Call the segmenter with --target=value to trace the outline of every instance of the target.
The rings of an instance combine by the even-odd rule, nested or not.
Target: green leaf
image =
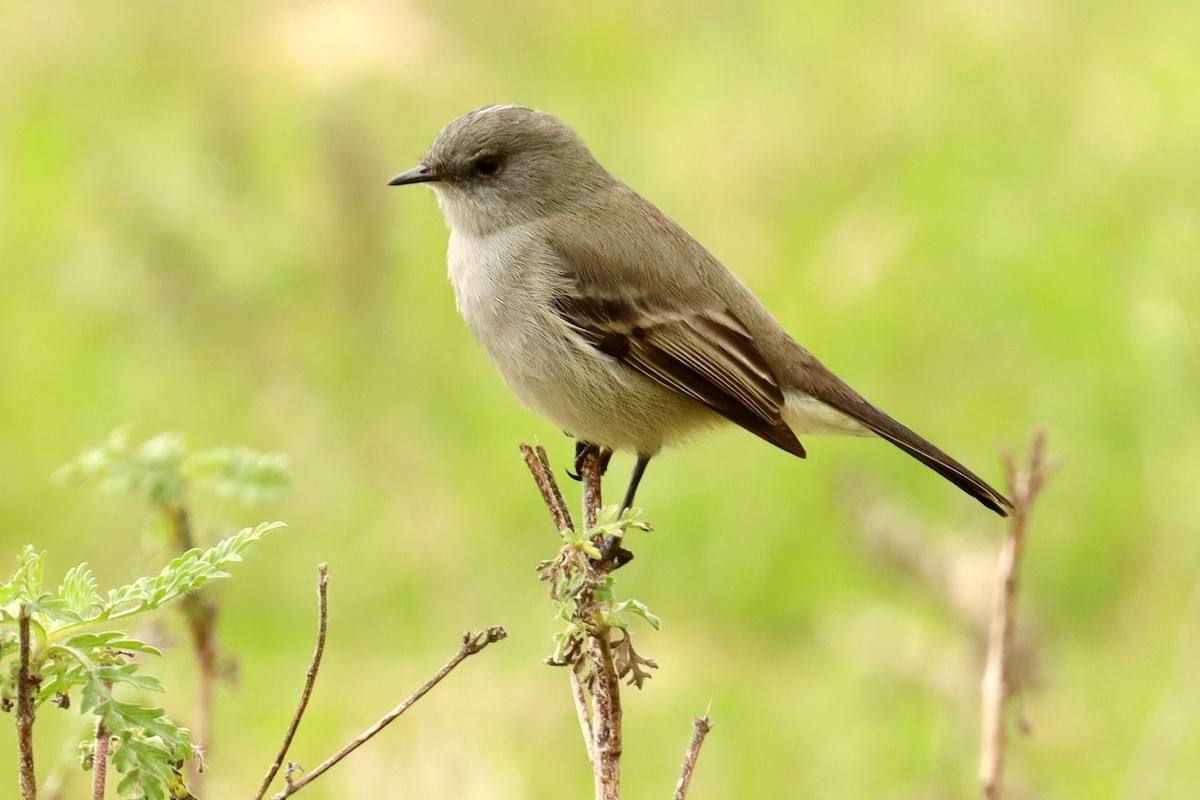
[[[601,553],[595,544],[592,540],[595,531],[578,531],[569,529],[560,532],[565,543],[575,549],[580,551],[592,559],[597,559],[601,558]]]
[[[58,590],[58,595],[66,604],[67,608],[82,618],[87,618],[101,606],[102,599],[98,591],[97,583],[91,570],[83,563],[69,570]]]
[[[182,762],[195,755],[186,729],[176,728],[179,737],[170,741],[165,741],[153,736],[148,737],[140,732],[133,730],[122,732],[110,753],[111,764],[124,776],[117,786],[118,793],[124,797],[154,800],[169,800],[189,797],[182,775]]]
[[[103,445],[87,450],[56,473],[58,480],[77,483],[95,482],[103,492],[141,495],[154,507],[161,508],[180,501],[187,492],[189,481],[208,487],[218,494],[234,497],[249,505],[275,499],[290,488],[285,459],[282,455],[258,452],[245,447],[219,448],[198,451],[180,435],[170,432],[160,434],[135,447],[131,445],[128,427],[115,430]]]
[[[15,620],[19,611],[19,605],[37,600],[42,596],[42,581],[44,554],[35,551],[32,545],[26,544],[19,556],[17,570],[4,584],[0,584],[0,619]]]
[[[279,454],[263,453],[243,447],[230,448],[217,448],[196,452],[187,459],[183,466],[184,474],[200,485],[204,485],[220,495],[236,498],[245,505],[254,505],[275,500],[290,489],[291,483],[287,471],[285,457]]]
[[[59,646],[81,650],[93,650],[110,649],[116,651],[139,652],[158,656],[162,653],[156,648],[140,640],[128,637],[125,633],[117,631],[95,632],[84,632],[73,635]]]
[[[240,552],[270,532],[285,526],[282,522],[261,523],[256,528],[246,528],[205,551],[193,549],[173,559],[156,577],[139,579],[133,583],[110,591],[99,614],[88,622],[116,619],[151,610],[199,587],[210,580],[229,577],[223,568],[241,560]]]
[[[585,533],[588,537],[593,537],[600,534],[606,538],[613,536],[621,539],[630,528],[649,532],[653,529],[642,517],[642,510],[636,507],[622,510],[617,504],[603,507],[597,514],[597,523],[595,527]]]
[[[66,602],[60,598],[45,594],[41,600],[27,603],[30,615],[36,617],[42,617],[38,621],[45,627],[49,628],[54,626],[46,625],[46,622],[55,622],[65,625],[77,624],[82,622],[82,617],[71,610]]]
[[[655,630],[659,630],[661,626],[661,619],[650,611],[648,607],[642,602],[632,598],[620,601],[611,604],[609,613],[612,626],[623,629],[627,628],[633,617],[640,617],[650,624]]]
[[[141,494],[154,506],[165,506],[181,497],[187,486],[179,468],[192,448],[177,434],[169,432],[153,437],[135,449],[130,447],[128,427],[114,431],[101,447],[87,450],[76,459],[59,470],[56,476],[61,480],[76,482],[87,480],[97,480],[101,492]]]

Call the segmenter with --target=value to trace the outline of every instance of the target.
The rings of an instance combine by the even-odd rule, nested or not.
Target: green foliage
[[[72,482],[96,481],[101,491],[142,496],[153,506],[162,508],[183,500],[190,485],[204,487],[221,496],[232,497],[249,506],[276,499],[291,487],[283,455],[263,453],[243,447],[224,447],[197,449],[179,434],[168,432],[157,435],[136,446],[131,443],[127,426],[114,431],[102,445],[86,450],[56,473],[60,480]]]
[[[0,586],[0,696],[7,707],[16,693],[16,678],[19,665],[18,619],[23,612],[29,616],[31,633],[31,672],[40,675],[39,705],[52,697],[61,708],[77,704],[81,713],[103,718],[104,728],[113,736],[110,758],[123,777],[117,789],[123,796],[164,800],[188,797],[181,773],[183,764],[195,755],[189,731],[169,719],[162,709],[118,697],[122,695],[164,691],[158,679],[142,672],[138,654],[159,655],[158,649],[120,630],[90,628],[152,611],[215,579],[228,577],[227,567],[240,561],[243,550],[283,525],[273,521],[239,531],[208,550],[193,549],[174,559],[158,573],[102,594],[86,563],[70,569],[57,589],[44,588],[44,555],[27,545],[19,556],[16,572]],[[92,744],[84,744],[84,762],[90,766]]]
[[[566,624],[553,636],[555,648],[547,663],[560,666],[569,665],[578,670],[586,669],[586,660],[581,657],[587,635],[606,637],[614,649],[614,661],[618,674],[640,688],[649,675],[642,667],[657,667],[652,660],[641,657],[633,648],[629,627],[637,618],[647,622],[657,630],[662,622],[643,602],[633,599],[618,600],[614,593],[615,578],[611,572],[597,573],[591,563],[602,556],[596,542],[612,537],[621,540],[629,529],[651,531],[650,525],[641,518],[641,509],[634,508],[621,513],[616,505],[600,509],[595,527],[584,531],[566,530],[561,533],[564,545],[557,558],[538,564],[539,577],[551,585],[550,593],[556,616]]]

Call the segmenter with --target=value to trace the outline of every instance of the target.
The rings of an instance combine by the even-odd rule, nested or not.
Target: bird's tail
[[[825,382],[813,393],[814,397],[853,419],[872,432],[896,446],[947,479],[988,508],[1003,516],[1007,516],[1013,505],[1006,497],[945,452],[871,404],[844,383],[834,378],[833,382]]]

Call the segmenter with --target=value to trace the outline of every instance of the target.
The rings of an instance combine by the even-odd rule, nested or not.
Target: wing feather
[[[786,451],[804,458],[805,450],[781,416],[785,396],[768,364],[756,347],[753,339],[729,309],[715,308],[690,313],[655,307],[650,300],[601,292],[576,280],[554,299],[556,310],[588,344],[666,387],[684,394]]]

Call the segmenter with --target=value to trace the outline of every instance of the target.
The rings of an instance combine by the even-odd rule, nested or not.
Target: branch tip
[[[1005,711],[1007,703],[1014,690],[1011,670],[1019,571],[1032,508],[1049,477],[1057,467],[1057,460],[1047,461],[1045,454],[1046,431],[1038,428],[1030,436],[1028,461],[1020,466],[1010,448],[1004,448],[1003,457],[1009,490],[1013,500],[1013,513],[1009,520],[1008,534],[1002,546],[997,571],[997,586],[988,640],[986,664],[981,684],[981,749],[978,775],[982,797],[986,800],[1000,800],[1002,796],[1002,781],[1006,746]],[[1021,714],[1017,728],[1024,730],[1030,726]]]

